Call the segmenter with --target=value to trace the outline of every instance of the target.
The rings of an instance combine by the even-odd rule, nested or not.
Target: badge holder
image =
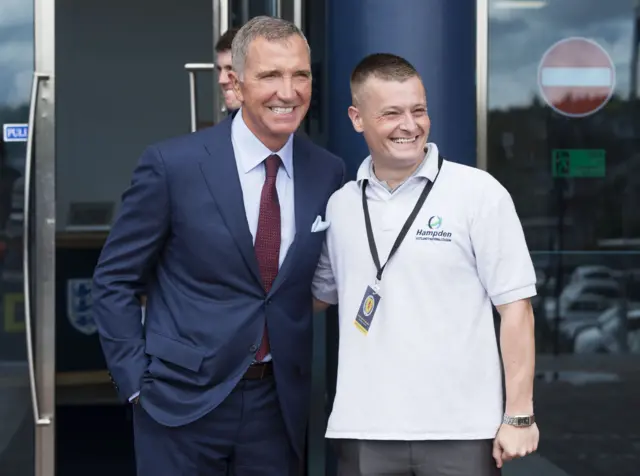
[[[379,292],[379,282],[376,278],[374,285],[368,286],[362,301],[354,323],[357,329],[365,335],[367,335],[372,322],[381,299]]]

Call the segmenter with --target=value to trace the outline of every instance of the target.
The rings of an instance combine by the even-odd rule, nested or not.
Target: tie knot
[[[271,154],[265,161],[266,175],[269,178],[276,178],[281,162],[281,160],[279,156],[275,154]]]

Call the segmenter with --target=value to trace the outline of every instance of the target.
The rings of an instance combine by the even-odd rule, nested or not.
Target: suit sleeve
[[[93,311],[108,369],[122,399],[126,400],[139,390],[142,377],[147,367],[140,301],[140,295],[144,292],[149,273],[153,271],[169,230],[170,216],[170,202],[166,171],[159,150],[149,147],[143,154],[135,171],[130,186],[123,195],[120,211],[100,256],[93,278]]]

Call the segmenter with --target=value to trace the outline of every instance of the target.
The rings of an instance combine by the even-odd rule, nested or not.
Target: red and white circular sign
[[[573,37],[559,41],[549,48],[543,56],[538,69],[538,83],[542,97],[549,106],[556,112],[565,116],[577,118],[593,114],[606,105],[613,95],[615,87],[615,66],[609,54],[597,43],[589,39],[578,37]]]

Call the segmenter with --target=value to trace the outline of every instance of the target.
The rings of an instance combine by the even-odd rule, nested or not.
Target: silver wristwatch
[[[529,427],[535,423],[535,415],[520,415],[510,416],[505,414],[503,418],[503,424],[521,428]]]

